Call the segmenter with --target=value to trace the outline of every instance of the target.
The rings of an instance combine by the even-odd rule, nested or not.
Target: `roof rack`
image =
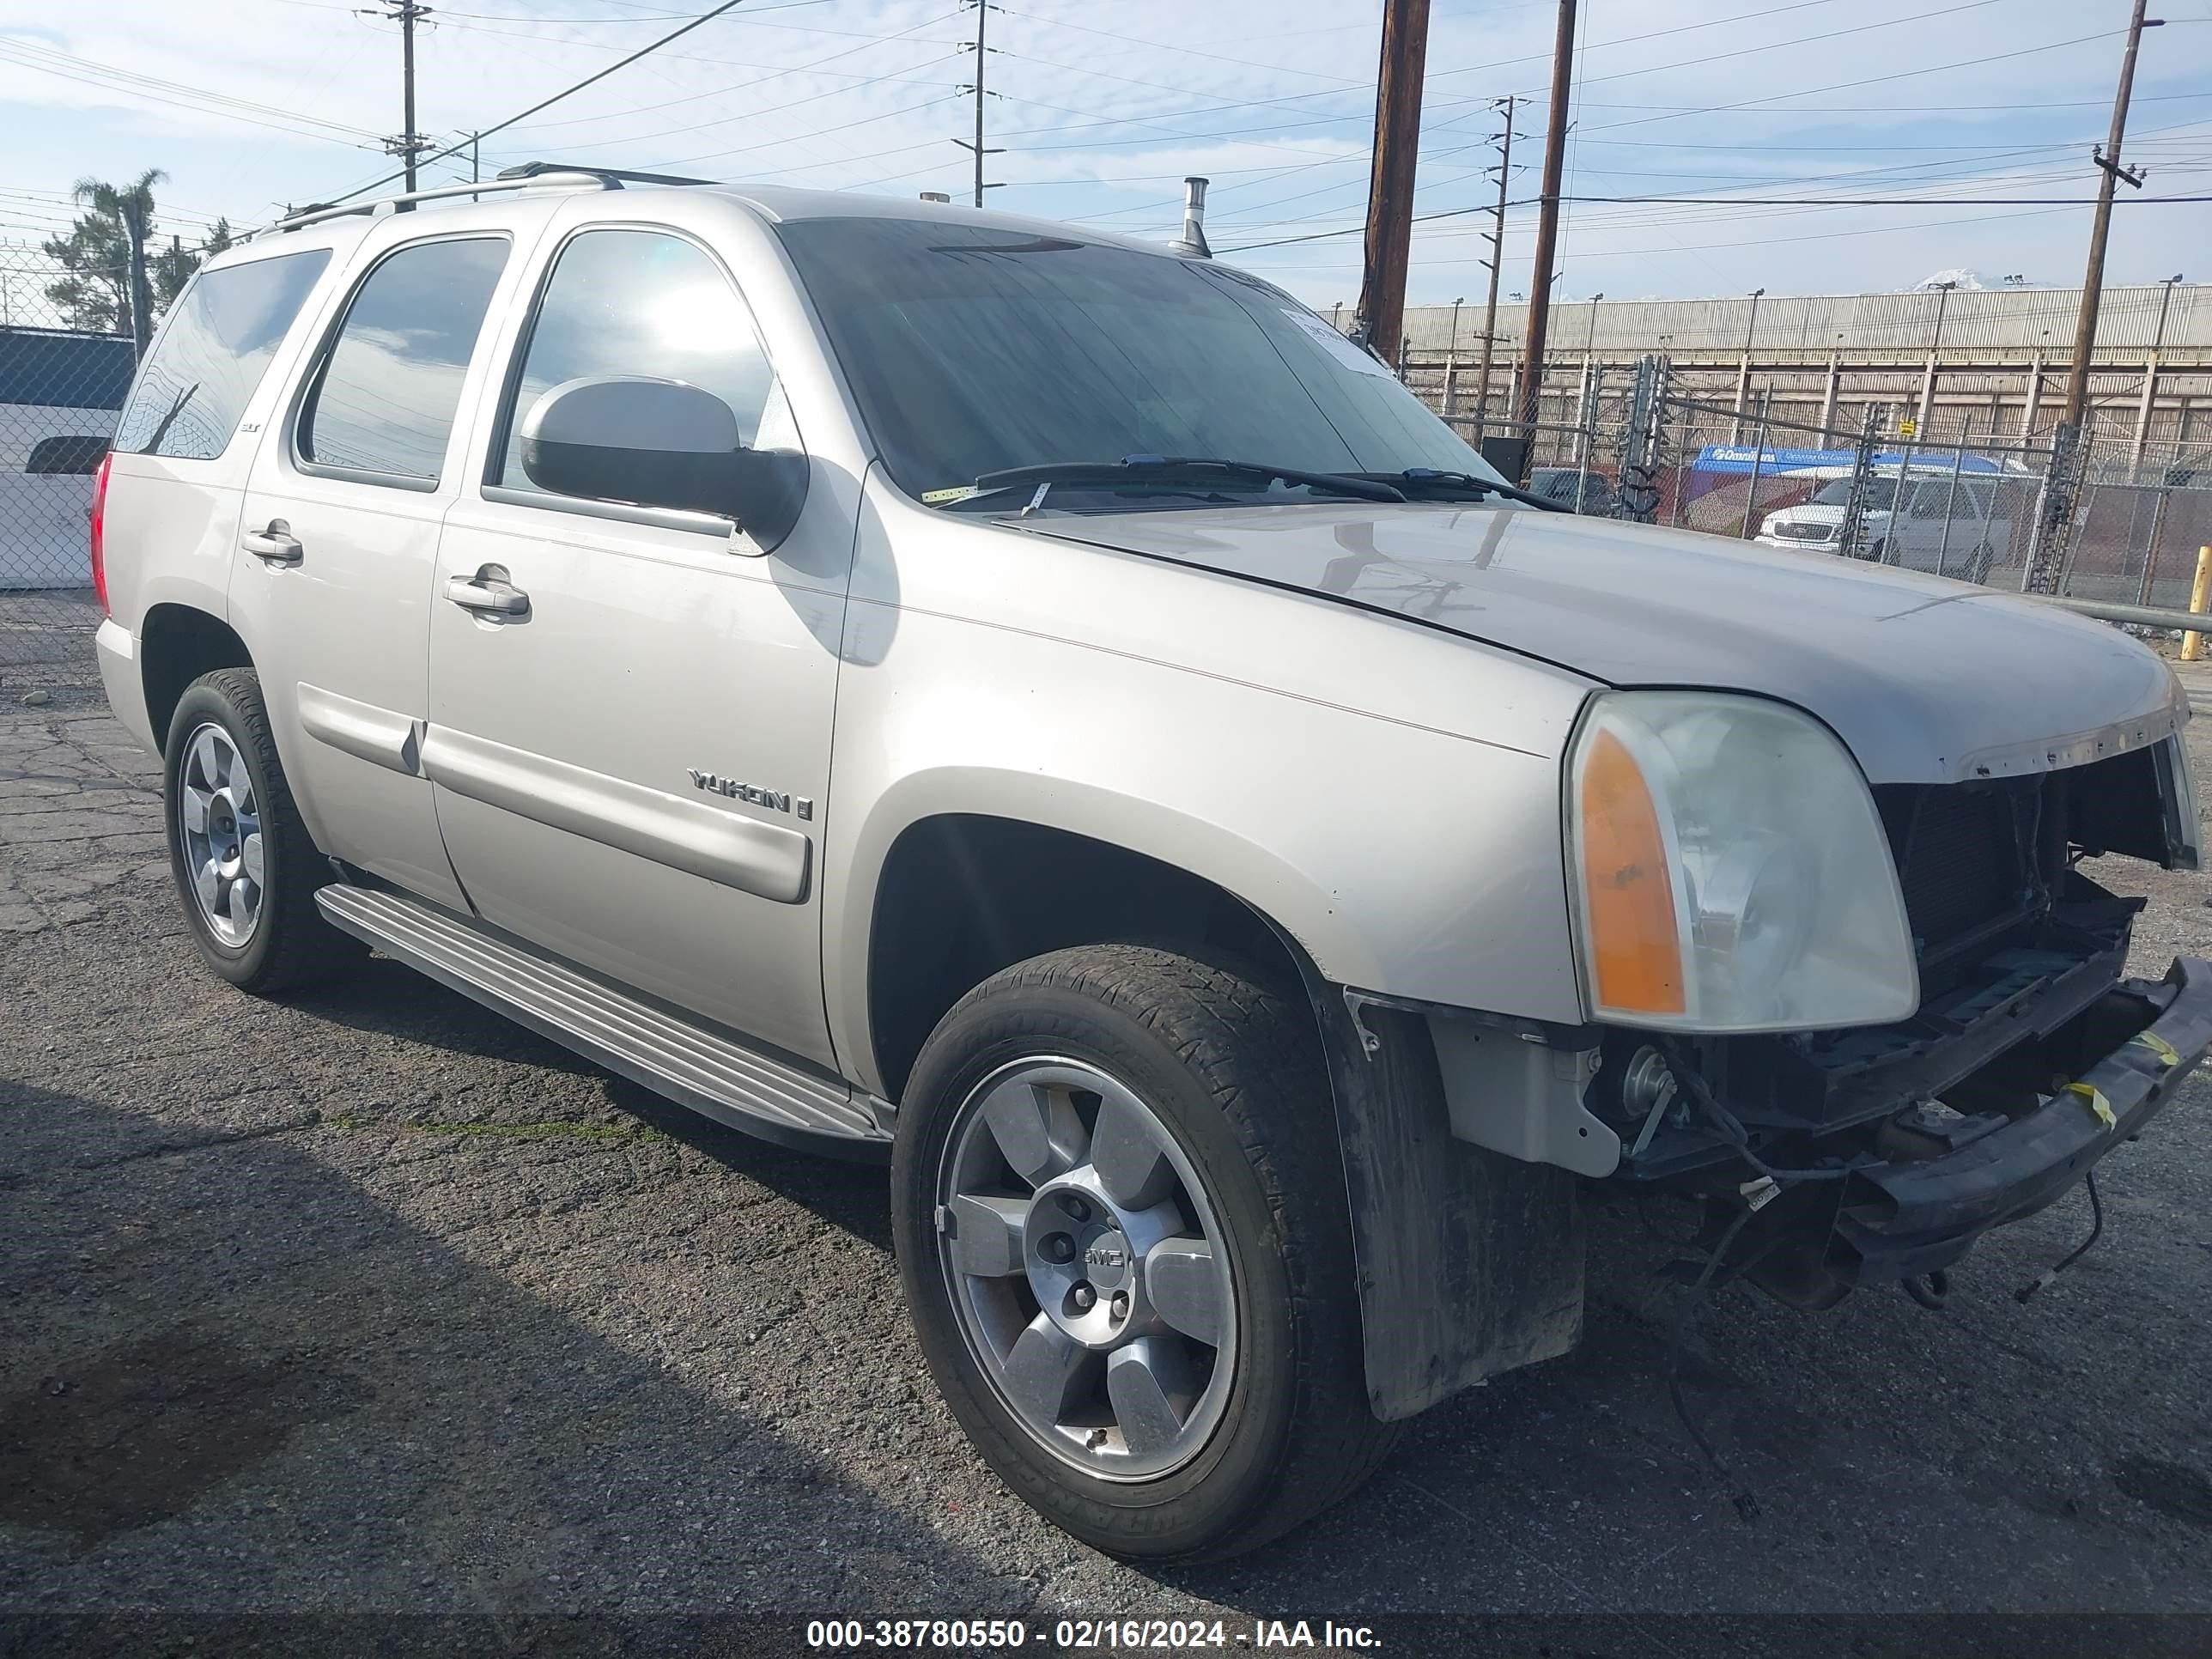
[[[416,204],[533,188],[566,186],[617,190],[629,183],[698,185],[708,181],[677,176],[545,162],[530,162],[502,170],[495,179],[438,186],[343,205],[316,204],[275,221],[271,228],[281,234],[340,217],[400,210]]]
[[[528,180],[557,173],[588,173],[606,180],[625,183],[675,185],[704,185],[714,181],[685,176],[552,161],[537,161],[514,165],[501,170],[496,176],[500,180]]]

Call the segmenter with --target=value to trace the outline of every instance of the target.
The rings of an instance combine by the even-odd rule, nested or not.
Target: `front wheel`
[[[945,1018],[919,1059],[901,1109],[894,1170],[895,1223],[902,1274],[927,1363],[966,1432],[1014,1491],[1049,1519],[1102,1551],[1153,1560],[1229,1556],[1267,1541],[1347,1492],[1375,1467],[1394,1437],[1369,1411],[1342,1164],[1319,1043],[1303,1008],[1237,970],[1152,946],[1107,945],[1060,951],[1015,966],[971,993]]]

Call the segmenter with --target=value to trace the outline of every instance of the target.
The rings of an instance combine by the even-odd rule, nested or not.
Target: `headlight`
[[[1624,1024],[1707,1031],[1799,1030],[1887,1023],[1909,1017],[1919,1004],[1912,940],[1884,829],[1859,766],[1831,732],[1805,714],[1763,698],[1650,690],[1602,694],[1585,713],[1569,757],[1567,815],[1577,945],[1590,1017]]]

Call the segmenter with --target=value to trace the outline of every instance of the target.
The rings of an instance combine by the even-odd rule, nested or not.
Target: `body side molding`
[[[318,741],[370,763],[404,774],[419,775],[422,723],[410,716],[356,700],[302,681],[295,686],[298,716],[303,730]]]
[[[797,904],[807,896],[812,842],[806,834],[472,735],[433,725],[422,741],[421,769],[434,782],[476,800],[774,902]]]

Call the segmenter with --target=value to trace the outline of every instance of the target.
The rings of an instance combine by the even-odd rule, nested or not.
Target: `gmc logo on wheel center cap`
[[[1093,1246],[1085,1251],[1085,1261],[1089,1266],[1117,1268],[1125,1266],[1127,1260],[1127,1251],[1109,1247]]]

